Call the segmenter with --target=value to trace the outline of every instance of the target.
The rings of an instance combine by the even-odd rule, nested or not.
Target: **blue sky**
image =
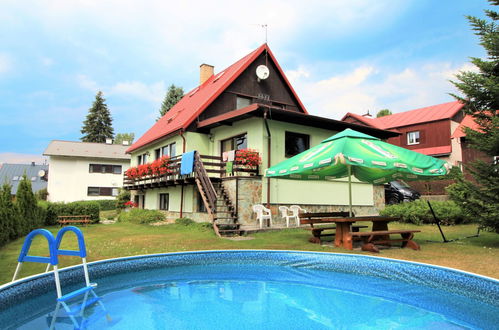
[[[40,161],[45,147],[54,139],[78,141],[82,124],[98,90],[102,90],[112,115],[115,133],[133,132],[138,139],[154,122],[167,87],[173,83],[187,91],[197,86],[199,79],[199,64],[204,63],[215,65],[215,72],[220,71],[263,43],[265,34],[259,24],[268,24],[268,44],[310,114],[339,119],[347,112],[374,114],[383,107],[398,112],[454,100],[447,94],[455,91],[449,80],[460,70],[474,70],[469,63],[469,56],[484,57],[484,52],[464,15],[484,17],[483,10],[489,8],[488,2],[480,0],[433,0],[251,1],[192,1],[84,0],[19,1],[1,0],[0,8],[0,163]]]

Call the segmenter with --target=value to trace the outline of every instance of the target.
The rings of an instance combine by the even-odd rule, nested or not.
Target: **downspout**
[[[180,218],[184,217],[183,216],[183,208],[184,200],[183,202],[184,192],[184,185],[185,184],[181,183],[181,188],[180,211]],[[181,129],[179,133],[183,141],[182,146],[182,152],[185,153],[186,149],[186,140],[183,134],[183,129]]]
[[[268,139],[266,140],[268,141],[267,146],[267,168],[271,168],[271,133],[268,125],[267,118],[268,108],[264,113],[264,121]],[[271,178],[267,177],[267,208],[270,208],[270,179]]]

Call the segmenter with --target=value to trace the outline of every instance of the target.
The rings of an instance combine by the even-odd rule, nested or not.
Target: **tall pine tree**
[[[89,110],[80,133],[84,134],[80,141],[87,142],[105,143],[107,138],[113,139],[114,131],[112,125],[112,118],[101,92],[100,90],[96,96],[92,106]]]
[[[184,95],[184,92],[182,87],[177,87],[173,84],[169,86],[169,87],[159,111],[160,112],[160,116],[158,119],[165,115],[174,105],[180,101]]]
[[[463,205],[463,209],[479,220],[482,228],[487,228],[499,233],[499,163],[493,159],[499,154],[499,30],[496,22],[499,18],[499,14],[492,10],[485,10],[486,15],[491,21],[470,16],[467,17],[473,29],[480,40],[480,45],[484,47],[487,55],[486,59],[472,57],[471,62],[478,68],[478,72],[461,72],[455,76],[460,80],[452,83],[464,94],[464,97],[454,96],[464,104],[464,110],[467,114],[472,115],[475,121],[479,126],[479,130],[465,129],[466,139],[471,147],[481,151],[489,157],[488,161],[477,160],[467,167],[477,183],[471,182],[461,179],[454,185],[449,188],[449,193],[452,199]],[[491,5],[498,6],[499,0],[489,0]]]

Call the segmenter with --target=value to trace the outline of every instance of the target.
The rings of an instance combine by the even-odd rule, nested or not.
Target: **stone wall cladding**
[[[238,195],[237,206],[238,204],[238,217],[239,223],[243,226],[257,226],[256,216],[253,214],[252,207],[255,204],[261,204],[262,188],[262,181],[261,177],[231,177],[223,179],[222,183],[230,198],[234,205],[236,205],[236,183],[238,187],[237,191]]]

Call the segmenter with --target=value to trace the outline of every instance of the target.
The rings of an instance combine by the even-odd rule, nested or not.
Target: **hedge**
[[[98,202],[94,201],[80,201],[68,203],[61,203],[63,202],[55,203],[47,202],[43,201],[39,201],[38,204],[42,206],[46,209],[45,225],[57,225],[57,216],[72,215],[89,215],[93,223],[99,223],[99,217],[100,207]]]
[[[434,223],[435,221],[427,203],[426,200],[417,200],[417,201],[388,205],[379,214],[383,216],[400,217],[402,222],[417,224],[425,224]],[[473,222],[473,219],[466,215],[458,205],[452,201],[430,201],[431,205],[437,217],[442,224],[449,225],[461,224]]]
[[[163,221],[165,220],[165,215],[161,211],[155,210],[140,209],[136,208],[132,208],[120,213],[118,217],[118,222],[128,222],[142,224],[146,224]]]

